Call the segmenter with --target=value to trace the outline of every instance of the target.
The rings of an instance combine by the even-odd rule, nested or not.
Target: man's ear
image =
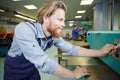
[[[49,22],[49,18],[46,16],[47,17],[43,17],[43,19],[44,23],[48,23]]]

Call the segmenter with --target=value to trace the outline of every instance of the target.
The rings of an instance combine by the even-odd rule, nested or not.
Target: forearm
[[[53,74],[53,75],[66,78],[76,78],[74,73],[72,72],[74,71],[71,71],[59,65],[58,66],[56,70]]]
[[[78,56],[82,56],[91,57],[104,56],[100,50],[96,50],[88,49],[80,47],[78,51]]]
[[[107,44],[99,50],[96,50],[88,49],[80,47],[78,50],[78,56],[84,56],[93,57],[104,56],[108,54],[114,54],[116,50],[117,47],[113,45],[109,44]]]

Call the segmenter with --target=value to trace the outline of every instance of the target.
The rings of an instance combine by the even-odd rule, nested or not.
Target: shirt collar
[[[37,29],[37,37],[40,38],[46,38],[46,37],[43,31],[42,25],[40,23],[36,23]]]
[[[37,37],[39,38],[43,38],[47,40],[51,38],[53,37],[51,36],[47,38],[44,33],[43,30],[42,25],[40,23],[36,23],[37,29]]]

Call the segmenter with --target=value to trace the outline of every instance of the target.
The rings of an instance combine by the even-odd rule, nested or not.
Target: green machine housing
[[[87,33],[87,41],[89,42],[91,50],[92,49],[96,49],[97,50],[101,48],[106,44],[114,44],[118,46],[118,47],[117,51],[115,55],[108,55],[104,57],[99,57],[100,61],[101,60],[107,65],[114,71],[119,75],[120,75],[120,31],[90,31],[88,32]]]

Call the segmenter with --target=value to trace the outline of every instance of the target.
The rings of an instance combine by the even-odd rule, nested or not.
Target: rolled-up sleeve
[[[62,38],[53,38],[55,46],[59,48],[63,51],[64,51],[68,54],[75,56],[78,56],[78,52],[79,46],[75,46],[66,41]]]
[[[17,43],[24,55],[27,60],[28,60],[35,65],[35,66],[38,70],[43,72],[52,74],[56,69],[58,65],[58,63],[48,57],[48,55],[42,50],[37,41],[35,37],[35,34],[34,29],[31,29],[31,26],[34,27],[31,25],[32,26],[29,25],[28,27],[28,25],[24,23],[20,23],[20,24],[16,26],[15,33],[15,39]]]

